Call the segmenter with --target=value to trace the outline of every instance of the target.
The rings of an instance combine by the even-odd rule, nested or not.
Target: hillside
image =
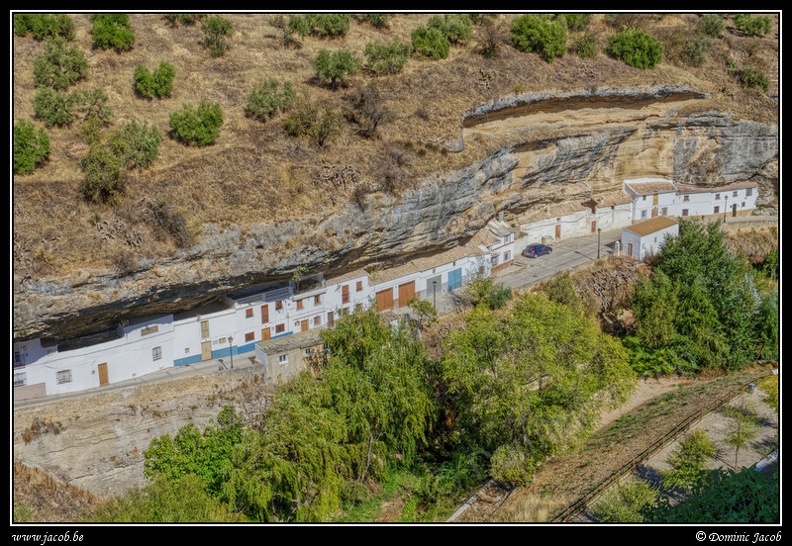
[[[226,14],[234,29],[225,55],[213,59],[201,45],[201,26],[171,26],[162,14],[130,14],[135,40],[132,50],[120,53],[93,48],[89,13],[74,14],[75,44],[86,54],[89,75],[70,90],[100,89],[107,95],[115,126],[131,120],[149,123],[166,136],[171,113],[204,100],[219,102],[225,120],[215,144],[202,148],[186,146],[165,136],[153,166],[124,174],[125,192],[112,203],[92,203],[80,196],[80,161],[89,149],[78,123],[46,129],[51,141],[50,161],[32,174],[13,176],[14,339],[46,335],[61,339],[110,326],[136,315],[180,310],[252,283],[291,276],[295,270],[342,270],[377,262],[387,265],[410,255],[463,243],[500,210],[512,221],[547,203],[577,203],[597,193],[618,190],[624,177],[651,175],[680,177],[690,183],[714,185],[750,179],[760,181],[763,203],[773,203],[778,183],[778,103],[759,91],[744,88],[728,71],[727,62],[764,71],[770,78],[769,96],[778,93],[779,17],[774,15],[771,33],[753,38],[736,30],[729,16],[722,37],[713,40],[703,65],[693,68],[680,61],[680,37],[693,34],[700,18],[696,14],[639,15],[621,21],[654,35],[666,46],[663,61],[652,70],[638,70],[603,54],[609,36],[617,32],[612,19],[595,14],[587,30],[600,46],[597,57],[583,60],[571,51],[549,63],[536,54],[519,52],[510,42],[507,28],[516,15],[500,15],[502,44],[495,59],[480,55],[480,29],[466,43],[453,45],[446,60],[431,60],[414,54],[398,75],[376,77],[364,70],[336,90],[318,84],[312,62],[321,50],[349,49],[363,59],[367,43],[409,42],[411,31],[428,22],[430,14],[399,14],[383,30],[353,19],[345,37],[307,37],[287,48],[268,14]],[[357,91],[376,83],[385,115],[371,138],[360,135],[357,124],[342,119],[338,133],[322,145],[285,134],[282,114],[264,123],[245,117],[246,99],[255,86],[271,78],[288,82],[322,106],[347,112]],[[34,118],[33,62],[45,46],[30,36],[13,36],[13,122]],[[163,60],[173,64],[176,74],[172,97],[149,101],[136,96],[132,76],[138,64],[153,70]],[[544,101],[547,107],[538,112],[511,111],[496,123],[472,124],[473,116]],[[570,31],[569,48],[584,33]],[[90,317],[88,326],[75,317]]]

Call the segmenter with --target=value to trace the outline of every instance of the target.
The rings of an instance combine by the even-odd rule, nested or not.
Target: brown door
[[[303,332],[307,331],[309,328],[308,324],[309,324],[308,318],[300,322],[300,331]]]
[[[388,289],[384,290],[376,293],[376,305],[379,311],[392,310],[393,308],[393,292],[392,287]]]
[[[334,314],[332,311],[327,313],[327,324],[329,327],[333,327],[334,325]]]
[[[107,363],[100,363],[98,367],[100,386],[106,385],[109,383],[108,374],[108,370]]]
[[[211,349],[212,341],[206,341],[201,343],[201,347],[202,359],[203,361],[208,360],[212,358],[212,347]]]
[[[597,228],[597,223],[596,221],[592,221],[591,224],[591,233],[595,233]]]
[[[561,225],[559,224],[555,226],[555,238],[558,239],[561,237]]]
[[[344,304],[349,303],[349,285],[342,285],[342,303]]]
[[[658,204],[659,200],[659,196],[658,194],[654,194],[653,197],[653,205],[655,208]]]
[[[415,281],[411,281],[411,282],[399,285],[399,307],[407,306],[408,302],[415,297]]]
[[[270,339],[271,339],[271,328],[268,327],[263,329],[262,328],[261,333],[262,341],[266,341]]]
[[[209,330],[209,324],[208,320],[205,320],[200,322],[201,334],[202,339],[204,339],[210,337]]]
[[[658,213],[658,211],[657,207],[653,207],[652,210],[651,217],[653,218],[657,217]]]
[[[265,324],[269,322],[269,308],[268,304],[266,304],[261,306],[261,314],[262,324]]]
[[[737,213],[737,206],[738,205],[734,204],[732,206],[732,217],[736,217],[737,216],[736,211]]]

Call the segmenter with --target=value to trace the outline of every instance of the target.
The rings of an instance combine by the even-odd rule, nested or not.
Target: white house
[[[665,242],[666,238],[677,236],[679,232],[679,227],[676,220],[665,216],[658,217],[623,228],[621,244],[626,256],[641,262],[647,256],[657,253]]]
[[[633,203],[632,212],[632,220],[641,221],[660,216],[674,216],[674,205],[678,187],[670,180],[662,178],[640,178],[624,180],[623,187],[626,194],[631,198]]]
[[[513,263],[515,252],[515,231],[503,220],[503,215],[501,212],[499,219],[489,221],[484,229],[481,230],[473,239],[476,244],[486,250],[490,255],[491,268],[493,272],[506,268]]]
[[[679,185],[674,205],[674,215],[681,217],[692,217],[711,218],[720,216],[727,217],[733,217],[749,215],[756,207],[756,201],[758,194],[758,185],[754,183],[739,183],[717,187],[708,187]]]

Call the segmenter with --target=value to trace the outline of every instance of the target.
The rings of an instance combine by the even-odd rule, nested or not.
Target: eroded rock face
[[[466,168],[426,179],[399,197],[378,193],[367,195],[341,213],[301,218],[275,225],[262,223],[226,228],[207,224],[201,242],[169,259],[157,261],[121,278],[114,272],[82,271],[69,278],[24,281],[14,278],[14,329],[17,340],[48,335],[61,340],[114,326],[121,320],[147,314],[178,312],[215,299],[230,291],[260,283],[289,278],[299,265],[309,271],[340,271],[377,262],[388,265],[418,253],[429,252],[463,243],[502,210],[509,218],[546,203],[581,203],[600,192],[619,190],[625,178],[661,176],[686,184],[719,185],[748,180],[759,181],[762,196],[777,188],[778,126],[734,119],[726,112],[679,114],[702,98],[703,94],[674,86],[642,89],[616,89],[565,95],[526,95],[485,105],[469,113],[457,148],[468,138],[482,138],[504,143],[497,152]]]

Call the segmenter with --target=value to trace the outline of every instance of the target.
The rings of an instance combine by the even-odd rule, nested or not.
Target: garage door
[[[399,307],[405,307],[415,296],[415,280],[410,282],[399,285]]]
[[[394,289],[390,288],[385,290],[377,292],[376,295],[376,305],[378,310],[382,311],[389,310],[393,310],[393,290]]]

